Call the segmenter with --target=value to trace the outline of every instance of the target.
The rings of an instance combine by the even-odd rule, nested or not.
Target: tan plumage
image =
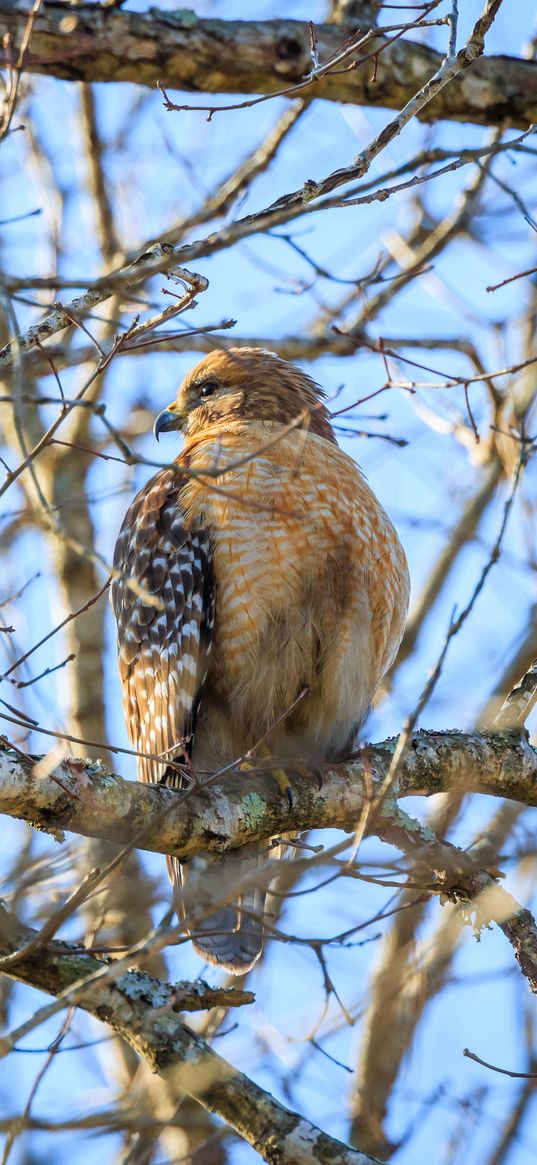
[[[126,716],[132,743],[139,751],[170,757],[189,754],[196,769],[212,772],[240,757],[266,735],[272,757],[317,762],[340,757],[349,749],[380,682],[399,646],[408,604],[408,574],[404,553],[393,527],[353,460],[338,448],[320,388],[301,370],[258,348],[212,352],[185,379],[160,428],[183,428],[186,443],[173,469],[160,471],[142,490],[127,513],[116,548],[115,567],[164,600],[164,612],[148,605],[119,577],[113,585]],[[198,950],[208,959],[239,974],[253,964],[261,951],[262,894],[244,894],[242,915],[235,902],[206,919]],[[145,781],[171,777],[165,764],[141,758],[138,775]],[[217,888],[221,858],[208,864],[208,885]],[[237,872],[243,875],[249,855],[242,852]],[[309,692],[285,715],[306,687]]]

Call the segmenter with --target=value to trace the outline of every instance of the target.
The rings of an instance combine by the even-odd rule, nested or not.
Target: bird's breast
[[[224,447],[221,442],[199,453],[194,466],[198,473],[203,464],[222,464],[223,472],[216,478],[191,480],[184,494],[191,520],[201,520],[210,530],[218,595],[218,637],[229,656],[245,647],[249,639],[258,635],[265,622],[298,605],[303,614],[310,584],[324,573],[352,569],[359,556],[358,543],[367,548],[370,538],[369,518],[364,505],[363,521],[356,542],[355,497],[358,472],[350,462],[352,480],[345,481],[331,463],[334,456],[314,457],[310,438],[293,435],[293,441],[287,436],[262,453],[253,454],[268,441],[263,431]],[[227,461],[233,465],[228,471],[223,470]],[[316,440],[316,446],[328,443]]]
[[[343,719],[341,733],[348,732],[348,722],[363,713],[377,682],[387,634],[376,635],[385,603],[377,585],[382,574],[401,573],[395,532],[354,462],[339,449],[323,439],[296,432],[267,443],[267,425],[247,436],[243,433],[234,441],[207,442],[198,448],[190,463],[196,474],[183,489],[181,500],[189,522],[205,525],[211,537],[216,588],[216,624],[209,682],[216,699],[229,704],[258,730],[281,715],[306,687],[312,716],[337,717],[339,708]],[[223,471],[217,476],[200,477],[204,468],[213,473],[215,464]],[[391,625],[393,604],[389,605],[387,631]]]

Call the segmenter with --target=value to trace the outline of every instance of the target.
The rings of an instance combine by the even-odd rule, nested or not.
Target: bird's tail
[[[174,858],[167,857],[169,875],[173,885],[178,915],[185,920],[195,952],[206,961],[234,975],[244,974],[252,968],[260,956],[263,948],[263,919],[266,891],[264,887],[246,886],[239,898],[210,912],[210,902],[225,900],[226,883],[231,887],[247,881],[248,875],[254,874],[259,858],[259,846],[242,846],[241,855],[229,854],[224,857],[200,856],[183,866]]]

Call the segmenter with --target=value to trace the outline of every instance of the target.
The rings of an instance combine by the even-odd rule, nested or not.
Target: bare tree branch
[[[130,782],[103,769],[99,762],[79,761],[60,764],[50,777],[35,777],[33,763],[6,747],[0,750],[0,811],[56,835],[64,829],[186,859],[201,851],[225,852],[254,840],[312,828],[335,828],[354,831],[362,809],[367,773],[377,794],[389,770],[397,738],[365,748],[359,757],[323,773],[321,790],[314,778],[292,777],[296,803],[290,810],[270,777],[249,770],[246,783],[244,774],[214,778],[182,793],[167,788]],[[537,751],[531,747],[524,732],[472,733],[419,731],[414,734],[398,775],[398,796],[428,796],[441,792],[487,793],[537,807]]]
[[[66,13],[53,7],[37,15],[24,69],[73,81],[128,81],[154,87],[159,80],[166,87],[194,93],[226,92],[231,93],[270,94],[302,81],[312,66],[310,31],[307,22],[289,20],[255,21],[202,20],[186,8],[172,12],[152,8],[148,13],[126,12],[86,4]],[[470,72],[457,78],[419,116],[524,128],[537,119],[537,67],[534,61],[498,56],[473,62]],[[400,38],[378,54],[373,83],[370,59],[358,68],[326,75],[306,90],[308,97],[359,105],[399,108],[438,70],[442,57],[428,46]],[[322,24],[314,27],[320,61],[337,52],[356,29],[356,24]],[[3,26],[13,39],[15,51],[20,47],[28,19],[28,7],[4,0],[0,6]],[[376,52],[384,43],[380,34],[367,48]]]
[[[187,1093],[233,1128],[271,1165],[311,1165],[312,1160],[321,1165],[372,1165],[375,1159],[348,1147],[328,1136],[310,1122],[286,1108],[210,1048],[204,1040],[184,1025],[178,1014],[197,996],[197,1006],[205,995],[209,1007],[226,992],[210,990],[204,985],[169,985],[140,972],[128,972],[114,979],[114,968],[88,954],[66,953],[66,944],[51,945],[15,965],[9,973],[19,980],[56,996],[67,1006],[72,1002],[108,1024],[125,1039],[152,1071],[160,1075],[178,1094]],[[29,945],[34,935],[18,923],[0,905],[0,953],[8,956],[21,945]],[[250,994],[233,989],[229,1000],[250,1002]]]
[[[67,306],[58,305],[46,319],[28,329],[24,335],[15,336],[0,352],[0,368],[9,367],[20,359],[20,355],[69,325],[74,317],[79,319],[96,305],[105,301],[121,286],[128,289],[159,270],[168,270],[173,266],[180,275],[177,263],[221,250],[231,243],[295,217],[306,207],[350,181],[362,178],[369,170],[375,158],[394,140],[399,136],[407,124],[423,110],[429,110],[434,100],[454,78],[461,74],[480,58],[484,50],[485,38],[504,0],[487,0],[465,44],[455,55],[441,59],[433,76],[427,78],[421,88],[414,90],[404,105],[348,166],[341,167],[318,180],[307,179],[301,187],[284,195],[259,212],[239,220],[222,230],[214,232],[206,239],[175,248],[167,243],[153,245],[128,266],[96,282],[81,296],[77,297]],[[185,271],[185,278],[194,293],[206,289],[207,283],[201,276]]]

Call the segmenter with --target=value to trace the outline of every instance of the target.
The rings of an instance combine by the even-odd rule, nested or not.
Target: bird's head
[[[155,420],[154,431],[157,440],[164,431],[180,430],[189,438],[214,425],[225,425],[226,420],[269,421],[287,425],[299,418],[299,425],[328,440],[335,441],[326,406],[323,402],[325,393],[313,379],[296,366],[265,350],[256,348],[233,348],[226,351],[213,351],[188,373],[179,387],[176,399]]]

